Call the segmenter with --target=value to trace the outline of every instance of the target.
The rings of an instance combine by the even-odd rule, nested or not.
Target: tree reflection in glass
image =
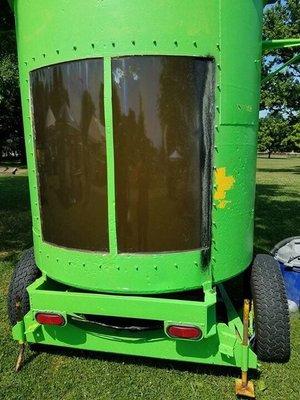
[[[69,62],[39,69],[31,73],[31,81],[37,165],[38,170],[43,239],[48,242],[73,248],[104,251],[108,251],[106,159],[103,95],[103,61],[101,59]]]
[[[202,188],[201,157],[206,157],[210,149],[204,149],[202,137],[207,129],[211,135],[211,124],[205,124],[206,103],[211,101],[211,93],[207,95],[207,87],[211,88],[212,76],[211,61],[190,57],[174,57],[144,56],[115,58],[112,62],[113,84],[113,110],[115,157],[117,226],[118,248],[120,252],[154,252],[196,249],[201,247],[201,221],[203,217],[202,196]]]

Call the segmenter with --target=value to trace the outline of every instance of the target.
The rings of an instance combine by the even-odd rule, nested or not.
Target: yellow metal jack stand
[[[254,387],[253,382],[248,380],[248,341],[249,343],[248,336],[249,320],[250,302],[248,299],[244,299],[243,316],[243,348],[242,379],[236,379],[235,387],[235,391],[237,396],[242,396],[251,398],[255,398]]]
[[[23,337],[22,340],[19,340],[19,345],[20,345],[19,349],[19,353],[17,359],[15,369],[16,372],[19,372],[22,367],[24,363],[25,355],[25,337]],[[16,309],[18,317],[18,322],[22,321],[21,304],[22,303],[18,302],[16,304]]]

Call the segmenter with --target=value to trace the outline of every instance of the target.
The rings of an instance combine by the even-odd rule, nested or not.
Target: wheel
[[[29,296],[27,292],[27,287],[37,279],[41,274],[40,270],[36,266],[34,258],[33,250],[32,248],[25,251],[22,256],[15,268],[11,281],[9,288],[8,297],[8,314],[11,325],[13,326],[21,319],[26,315],[30,308],[29,300]]]
[[[252,267],[251,276],[251,289],[253,298],[254,310],[255,336],[255,348],[258,358],[263,361],[274,362],[287,362],[290,356],[290,334],[288,304],[284,284],[280,269],[278,263],[269,255],[260,254],[255,257]]]

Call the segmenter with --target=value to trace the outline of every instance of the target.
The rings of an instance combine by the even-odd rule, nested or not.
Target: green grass
[[[17,352],[17,345],[12,341],[6,313],[6,303],[7,289],[14,264],[20,251],[31,245],[31,224],[26,176],[6,177],[0,175],[0,347],[0,399],[83,399],[116,399],[120,400],[143,399],[147,400],[188,399],[214,400],[235,399],[233,378],[237,376],[238,370],[200,365],[194,365],[105,354],[50,348],[40,353],[28,350],[26,356],[26,364],[21,372],[16,375],[14,368]],[[255,244],[257,251],[268,250],[281,239],[298,233],[300,211],[298,198],[300,188],[299,159],[258,159],[256,217],[256,237]],[[300,379],[299,375],[300,355],[300,320],[297,314],[292,320],[292,357],[289,363],[283,365],[269,364],[262,364],[261,373],[253,374],[258,400],[300,400]]]
[[[256,215],[255,244],[257,251],[269,250],[278,242],[282,239],[292,236],[299,235],[300,219],[300,203],[299,199],[300,187],[300,158],[280,159],[258,159],[256,201]]]

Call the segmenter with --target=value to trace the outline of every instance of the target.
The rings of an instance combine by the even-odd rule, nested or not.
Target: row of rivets
[[[179,46],[179,43],[176,39],[173,44],[177,47]],[[136,45],[136,41],[132,39],[131,43],[134,47]],[[158,42],[155,40],[152,41],[153,45],[156,46],[158,45]],[[196,49],[198,46],[196,41],[194,41],[193,44],[193,45]],[[77,46],[73,46],[73,50],[77,52],[78,48]],[[111,42],[112,47],[116,47],[116,42]],[[94,50],[95,48],[95,44],[91,42],[91,46]],[[56,49],[56,54],[58,55],[60,54],[60,50],[58,49]],[[44,52],[41,57],[46,58],[46,54]],[[36,57],[32,57],[32,61],[36,62]],[[23,62],[26,66],[28,65],[28,61]],[[219,63],[218,66],[219,68]],[[105,48],[105,45],[104,46]]]

